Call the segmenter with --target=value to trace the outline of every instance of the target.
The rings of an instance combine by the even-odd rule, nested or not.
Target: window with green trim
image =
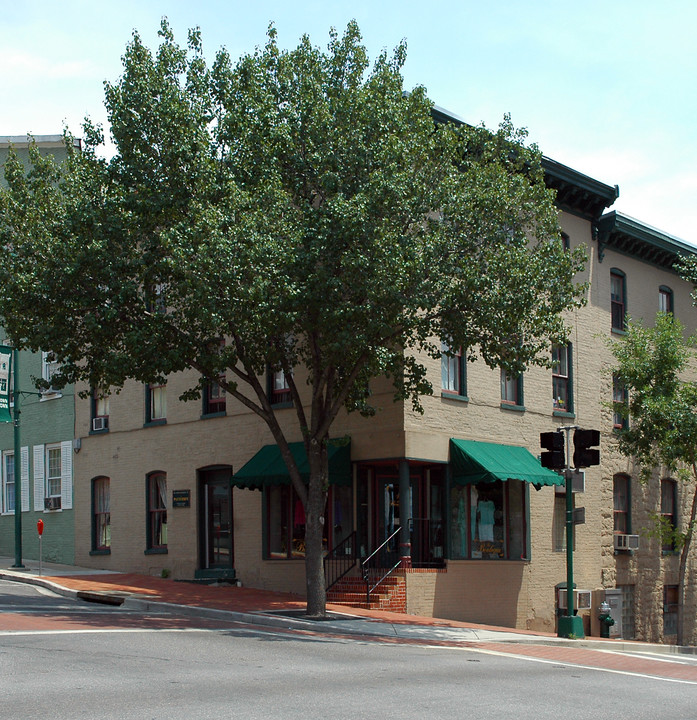
[[[463,397],[467,395],[466,380],[466,359],[461,349],[453,350],[447,342],[441,342],[441,382],[442,392],[444,393]]]
[[[556,411],[571,413],[573,411],[572,350],[571,344],[564,345],[555,345],[552,349],[552,374],[553,408]]]
[[[612,269],[610,274],[611,312],[611,322],[612,330],[625,331],[626,327],[626,275],[620,270],[616,269]]]

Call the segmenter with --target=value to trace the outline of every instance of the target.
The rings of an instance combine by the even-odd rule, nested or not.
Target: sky
[[[351,19],[358,21],[370,59],[406,40],[405,88],[424,85],[432,102],[470,123],[496,128],[507,112],[516,126],[524,128],[546,156],[604,183],[620,187],[620,197],[611,208],[697,246],[697,149],[692,133],[697,110],[697,4],[692,0],[554,0],[428,0],[373,0],[284,2],[280,0],[188,0],[90,1],[0,0],[0,68],[2,75],[0,102],[0,135],[60,134],[66,124],[77,137],[85,115],[108,127],[103,88],[104,81],[116,82],[122,71],[121,59],[135,29],[150,48],[156,49],[161,18],[166,15],[180,45],[186,43],[187,29],[200,26],[206,55],[212,61],[218,49],[225,47],[234,59],[264,44],[269,23],[274,22],[281,47],[294,48],[305,33],[316,46],[326,47],[332,26],[341,33]]]

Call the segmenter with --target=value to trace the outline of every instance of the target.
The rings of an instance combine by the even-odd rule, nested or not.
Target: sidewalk
[[[280,628],[301,630],[332,635],[354,635],[439,643],[485,642],[581,648],[610,651],[669,655],[694,654],[696,648],[677,648],[673,646],[594,638],[579,640],[562,639],[547,633],[517,631],[513,629],[383,611],[358,609],[328,604],[328,619],[319,621],[304,618],[305,602],[300,596],[224,584],[206,585],[129,573],[123,573],[44,563],[40,575],[38,561],[24,561],[25,569],[12,569],[13,558],[0,557],[0,578],[43,586],[65,596],[118,605],[135,610],[214,618]]]

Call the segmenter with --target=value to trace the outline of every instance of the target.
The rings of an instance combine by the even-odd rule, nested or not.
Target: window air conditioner
[[[575,590],[575,606],[576,610],[591,609],[591,590]],[[558,607],[561,609],[567,609],[567,593],[566,589],[560,589],[558,591]]]
[[[96,417],[92,419],[92,431],[100,431],[108,429],[108,417],[105,416],[101,417]]]
[[[49,497],[45,498],[44,502],[44,506],[45,510],[61,510],[61,496],[56,496],[54,497]]]
[[[614,549],[618,551],[635,550],[639,548],[639,535],[621,534],[614,534]]]

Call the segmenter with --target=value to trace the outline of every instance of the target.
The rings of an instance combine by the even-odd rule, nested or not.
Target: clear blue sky
[[[182,45],[189,27],[200,26],[208,56],[224,45],[234,58],[264,43],[268,22],[275,21],[281,46],[292,47],[305,32],[316,45],[326,46],[330,26],[342,30],[352,17],[359,22],[371,59],[384,48],[392,50],[402,38],[408,41],[405,86],[424,85],[433,101],[471,123],[495,127],[508,112],[516,126],[524,126],[546,155],[607,184],[619,184],[621,196],[613,208],[697,245],[697,153],[692,132],[697,111],[697,4],[692,0],[584,0],[573,2],[538,0],[444,1],[381,0],[342,2],[307,0],[303,2],[218,0],[88,2],[84,1],[0,0],[0,67],[2,71],[0,135],[60,133],[65,122],[77,136],[84,115],[105,123],[102,82],[119,78],[122,54],[135,28],[153,49],[161,16],[166,15]]]

